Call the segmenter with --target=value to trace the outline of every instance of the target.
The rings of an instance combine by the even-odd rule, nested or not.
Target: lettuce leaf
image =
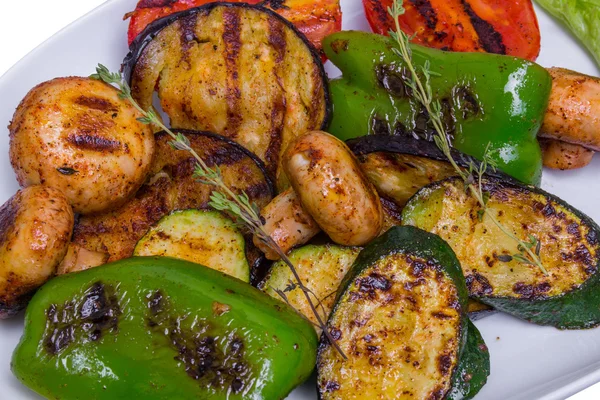
[[[594,57],[598,65],[600,65],[600,0],[536,0],[537,3],[548,12],[565,24],[578,39],[584,44]]]

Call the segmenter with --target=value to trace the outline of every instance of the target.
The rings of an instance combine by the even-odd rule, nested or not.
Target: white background
[[[4,74],[11,66],[42,42],[68,24],[104,2],[104,0],[9,0],[3,0],[2,8],[0,12],[0,76]],[[574,396],[569,400],[593,400],[600,399],[600,384]],[[6,127],[0,127],[1,134],[8,134]],[[80,44],[85,47],[85,42]]]

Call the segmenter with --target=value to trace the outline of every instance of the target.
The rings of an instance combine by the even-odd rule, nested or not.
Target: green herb
[[[450,140],[446,134],[442,119],[442,113],[440,101],[434,100],[430,79],[433,73],[430,69],[429,60],[417,69],[413,63],[410,42],[411,38],[401,30],[399,19],[405,12],[403,5],[403,0],[394,0],[393,5],[387,9],[394,20],[396,30],[389,32],[390,37],[397,41],[399,47],[392,50],[404,61],[410,73],[406,83],[412,90],[414,98],[424,106],[436,131],[434,138],[435,142],[464,182],[467,191],[471,193],[478,202],[481,208],[478,212],[478,217],[482,222],[485,215],[506,235],[517,242],[519,253],[512,256],[511,260],[514,259],[528,265],[536,265],[545,275],[549,275],[541,262],[539,255],[541,248],[540,242],[535,238],[536,243],[531,245],[533,241],[525,242],[519,238],[498,221],[495,215],[487,209],[487,204],[491,195],[484,190],[482,182],[488,168],[497,169],[490,156],[490,145],[487,146],[482,162],[477,166],[472,162],[467,171],[457,165],[451,154]],[[534,245],[536,251],[532,250]]]
[[[119,89],[119,98],[127,100],[143,115],[137,120],[144,124],[152,124],[166,132],[173,140],[169,143],[173,149],[189,152],[196,160],[196,165],[194,169],[194,177],[201,182],[216,188],[211,195],[209,205],[216,210],[227,212],[243,223],[251,232],[270,248],[277,253],[292,272],[297,282],[295,285],[302,290],[308,303],[318,322],[317,326],[324,332],[329,341],[344,359],[348,359],[327,330],[324,319],[317,310],[319,306],[314,304],[311,298],[314,293],[302,283],[301,279],[294,265],[277,243],[264,231],[264,222],[260,215],[260,211],[256,205],[251,203],[247,193],[236,194],[224,183],[220,169],[216,167],[213,169],[208,167],[204,161],[191,146],[189,139],[181,133],[174,133],[167,127],[153,110],[143,110],[132,96],[130,87],[123,79],[121,73],[112,73],[104,66],[99,64],[91,78],[100,80]],[[290,304],[284,292],[277,292],[286,303]]]

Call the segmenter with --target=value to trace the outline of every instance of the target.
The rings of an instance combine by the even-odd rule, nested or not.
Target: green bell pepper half
[[[492,54],[447,52],[411,44],[412,60],[418,71],[428,62],[433,99],[440,102],[444,126],[455,148],[481,160],[489,144],[489,155],[502,171],[526,183],[540,185],[542,165],[541,151],[536,137],[548,104],[551,87],[551,77],[543,67],[523,59]],[[388,37],[357,31],[344,31],[326,37],[323,44],[326,55],[342,72],[342,76],[329,82],[334,110],[329,132],[344,140],[368,134],[411,134],[431,141],[435,133],[426,110],[412,95],[412,90],[407,83],[411,76],[403,60],[392,51],[398,44]]]
[[[290,307],[241,281],[200,265],[168,258],[140,258],[125,260],[79,273],[62,276],[52,280],[39,290],[29,304],[26,314],[24,334],[13,355],[12,371],[22,383],[46,398],[66,400],[87,398],[100,400],[129,399],[283,399],[295,387],[309,377],[315,366],[317,339],[314,327]]]

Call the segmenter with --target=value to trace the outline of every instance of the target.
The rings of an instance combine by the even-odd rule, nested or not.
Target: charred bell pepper
[[[456,149],[481,160],[488,146],[491,157],[504,172],[526,183],[540,185],[542,160],[540,148],[536,137],[548,103],[551,86],[551,76],[540,66],[520,58],[484,53],[452,53],[411,44],[413,62],[419,71],[427,62],[430,66],[430,83],[434,100],[440,101],[446,131]],[[345,31],[328,36],[323,43],[328,58],[343,72],[343,76],[330,82],[331,98],[335,107],[329,132],[344,140],[367,134],[391,134],[410,135],[431,141],[435,132],[425,109],[413,96],[408,82],[410,74],[404,62],[392,51],[397,45],[392,39],[380,35],[354,31]]]
[[[12,370],[23,383],[46,398],[64,400],[86,398],[101,399],[281,399],[310,375],[315,366],[317,338],[313,327],[290,307],[243,282],[202,266],[175,259],[142,257],[124,260],[78,273],[55,278],[36,293],[27,310],[24,335],[13,355]]]

